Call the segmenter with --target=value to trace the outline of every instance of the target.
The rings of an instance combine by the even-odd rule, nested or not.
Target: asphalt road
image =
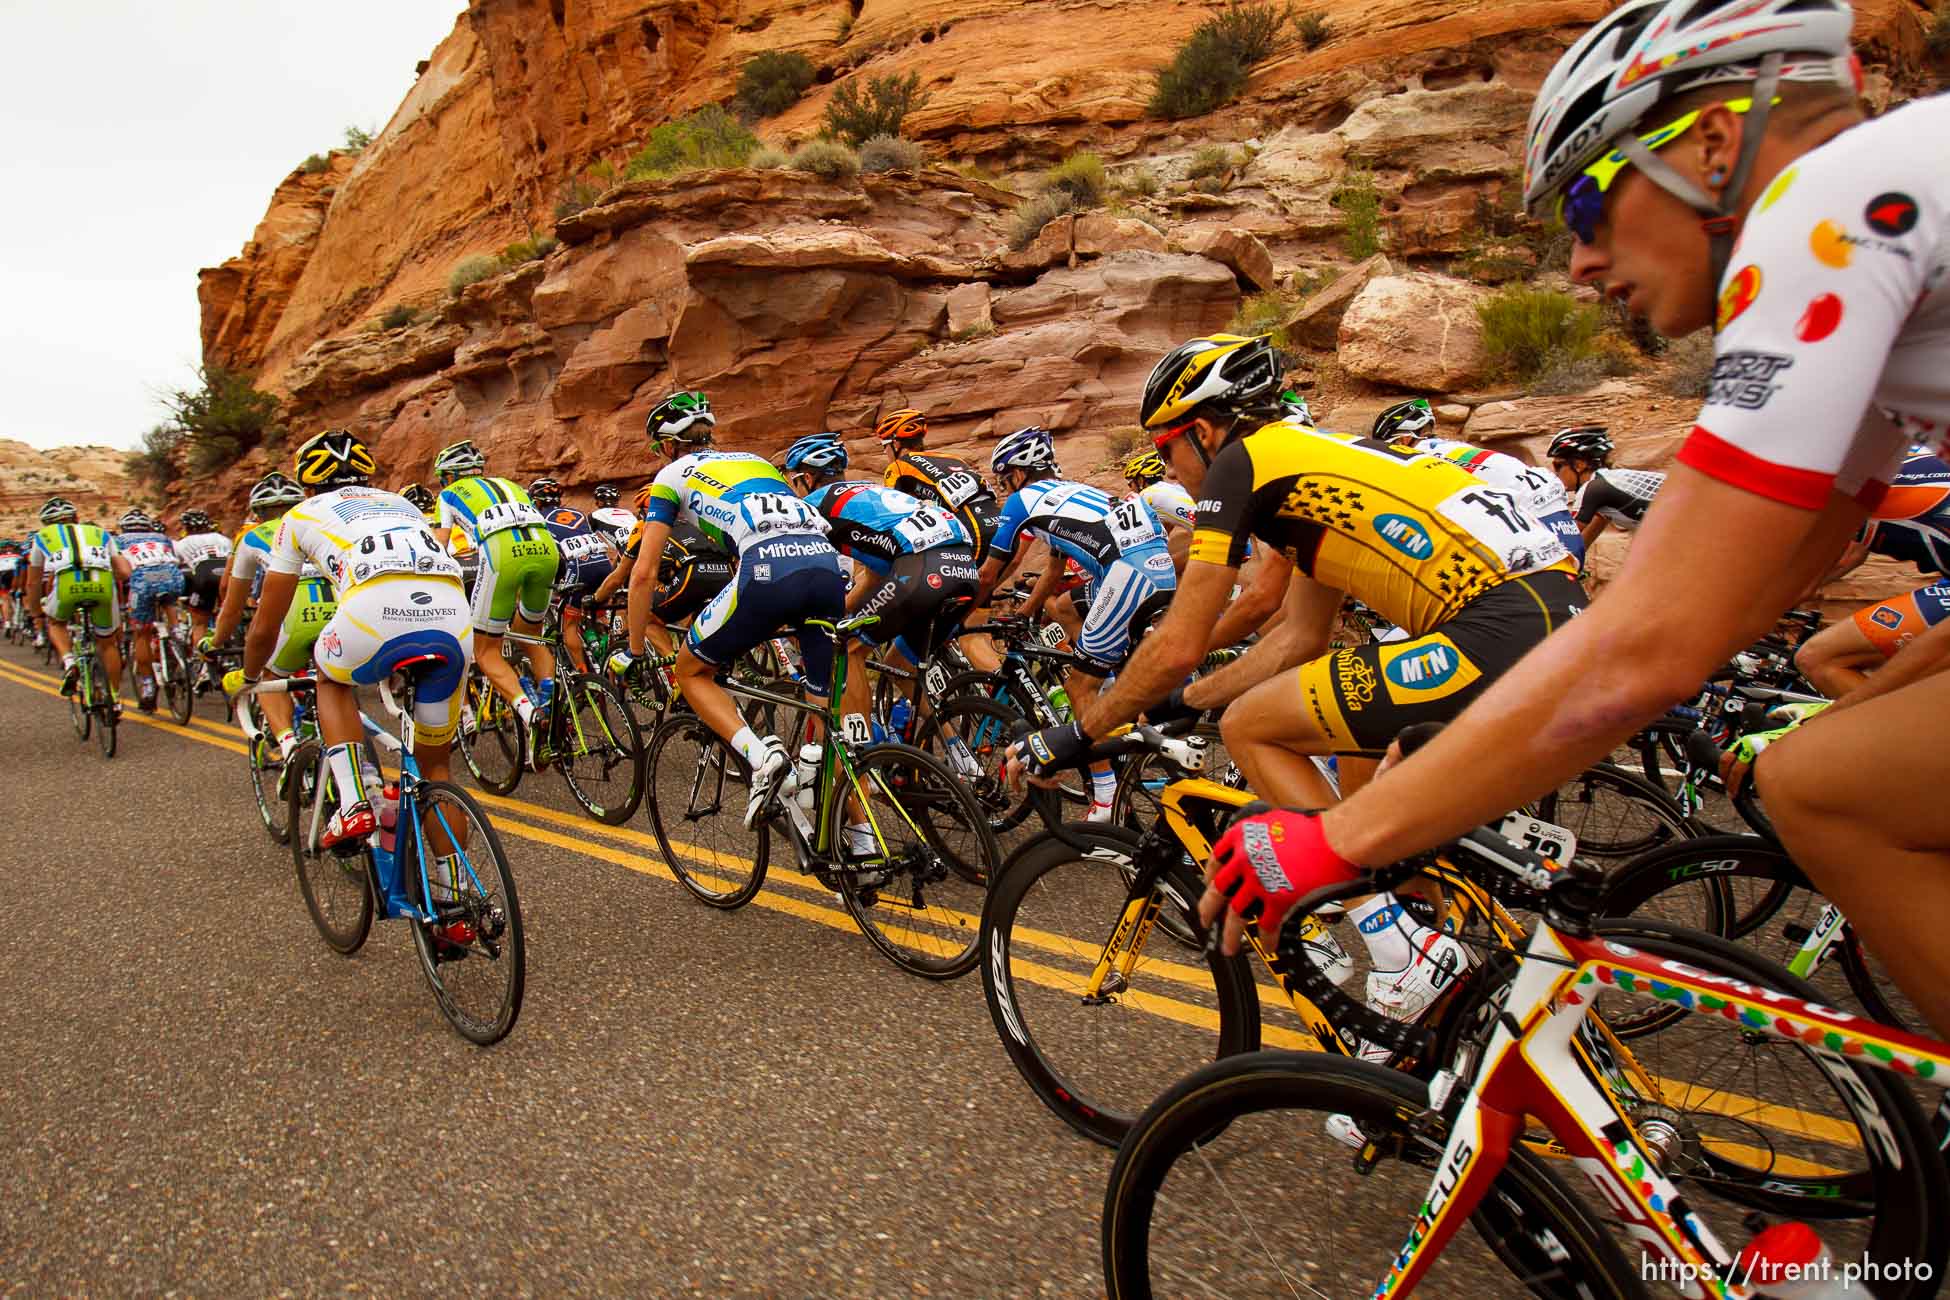
[[[388,1292],[997,1296],[1102,1294],[1097,1225],[1111,1152],[1076,1138],[1027,1091],[1000,1048],[975,975],[944,985],[903,974],[870,948],[838,903],[810,882],[778,871],[753,905],[729,915],[702,907],[669,878],[642,815],[614,830],[585,819],[554,775],[528,776],[512,799],[491,804],[519,883],[528,938],[528,998],[512,1036],[486,1051],[465,1044],[436,1012],[404,929],[385,923],[352,959],[328,951],[306,917],[289,860],[258,823],[236,733],[207,700],[189,729],[130,717],[112,763],[74,738],[52,673],[20,647],[0,646],[0,905],[8,923],[0,981],[0,1295]],[[1358,1215],[1297,1176],[1294,1152],[1258,1182],[1272,1196],[1185,1247],[1192,1264],[1225,1250],[1240,1219],[1331,1216],[1335,1257],[1397,1247],[1406,1223],[1394,1214]],[[1126,1004],[1115,1012],[1144,1031],[1078,1029],[1087,1054],[1122,1051],[1145,1096],[1197,1061],[1203,1034]],[[1042,990],[1025,1014],[1076,1015],[1080,966],[1045,946]],[[1510,1294],[1508,1275],[1468,1271],[1471,1295]],[[1297,1020],[1268,1009],[1268,1041],[1294,1042]],[[1199,1000],[1181,985],[1164,989],[1180,1013]],[[1684,1057],[1650,1062],[1656,1073],[1684,1074]],[[1061,895],[1037,924],[1061,925]]]

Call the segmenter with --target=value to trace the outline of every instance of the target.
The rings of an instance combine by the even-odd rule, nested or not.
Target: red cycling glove
[[[1259,919],[1262,934],[1274,935],[1289,908],[1302,896],[1327,885],[1349,882],[1359,877],[1360,868],[1334,851],[1326,842],[1318,813],[1275,810],[1238,821],[1221,838],[1213,853],[1212,886],[1228,897],[1230,910],[1249,921]]]

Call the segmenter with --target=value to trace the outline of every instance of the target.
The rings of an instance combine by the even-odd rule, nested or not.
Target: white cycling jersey
[[[1192,497],[1180,484],[1161,479],[1141,489],[1129,498],[1141,500],[1148,504],[1168,531],[1173,527],[1193,530],[1195,518],[1195,504]]]
[[[594,508],[588,516],[593,526],[599,527],[619,536],[627,536],[636,523],[635,517],[628,510],[612,506]]]
[[[1423,438],[1413,443],[1416,450],[1441,457],[1460,465],[1493,487],[1508,492],[1517,499],[1520,509],[1533,519],[1542,520],[1554,513],[1569,511],[1569,502],[1561,482],[1551,473],[1525,464],[1514,456],[1451,439]]]
[[[1573,511],[1578,525],[1586,524],[1600,516],[1628,533],[1636,530],[1666,479],[1663,472],[1608,468],[1598,470],[1579,489]]]
[[[1943,453],[1950,420],[1950,155],[1950,97],[1938,94],[1856,126],[1797,160],[1770,183],[1752,209],[1722,284],[1710,395],[1678,459],[1702,473],[1786,504],[1819,510],[1836,490],[1872,506],[1882,497],[1911,441]]]
[[[438,543],[418,508],[398,494],[355,485],[314,496],[291,508],[280,521],[266,566],[270,573],[298,575],[308,560],[332,580],[341,597],[364,582],[389,574],[461,580],[461,568]]]
[[[174,543],[177,555],[185,567],[193,570],[205,561],[213,559],[228,559],[232,552],[232,541],[222,533],[212,531],[188,535]]]

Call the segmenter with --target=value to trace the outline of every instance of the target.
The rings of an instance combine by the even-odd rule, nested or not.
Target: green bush
[[[919,91],[919,73],[911,73],[904,77],[892,74],[870,79],[863,95],[856,77],[839,83],[825,110],[823,134],[836,137],[854,148],[877,135],[899,136],[906,114],[926,103],[927,97]]]
[[[1107,186],[1106,171],[1101,158],[1093,152],[1081,151],[1069,156],[1043,173],[1039,183],[1039,192],[1066,191],[1074,197],[1073,208],[1096,206],[1101,202]]]
[[[1049,222],[1076,209],[1078,200],[1070,189],[1059,188],[1048,190],[1027,200],[1017,208],[1008,246],[1013,251],[1020,251],[1032,243]]]
[[[1379,230],[1380,200],[1371,171],[1358,168],[1346,173],[1331,200],[1344,213],[1343,248],[1349,257],[1359,260],[1371,256],[1380,250]]]
[[[161,425],[145,436],[145,455],[174,451],[180,444],[188,469],[197,476],[212,473],[230,464],[252,447],[278,441],[284,432],[278,422],[279,404],[277,397],[255,389],[251,374],[208,364],[197,371],[197,387],[165,391],[161,399],[173,422],[166,431]]]
[[[865,141],[859,148],[859,162],[862,170],[871,173],[899,171],[911,172],[919,170],[925,164],[925,153],[920,144],[894,136],[878,135]]]
[[[1201,147],[1195,151],[1187,172],[1188,178],[1197,179],[1222,175],[1233,166],[1233,158],[1230,150],[1221,145],[1209,144]]]
[[[314,153],[306,158],[300,165],[299,170],[306,174],[317,174],[326,171],[329,166],[329,158],[325,155]]]
[[[142,449],[129,457],[128,472],[135,478],[149,485],[159,493],[165,492],[178,477],[175,455],[183,439],[182,429],[169,425],[156,425],[142,435]]]
[[[1702,329],[1669,343],[1665,358],[1668,368],[1666,386],[1671,395],[1690,398],[1703,398],[1708,394],[1715,353],[1713,334],[1710,330]]]
[[[1207,114],[1235,98],[1245,88],[1250,68],[1272,55],[1277,49],[1279,28],[1293,15],[1290,7],[1235,2],[1219,14],[1200,23],[1176,53],[1170,65],[1156,73],[1156,86],[1148,108],[1153,115],[1176,119]]]
[[[1296,15],[1293,20],[1296,33],[1302,45],[1309,50],[1316,49],[1327,40],[1329,33],[1324,14],[1316,11],[1302,15]]]
[[[1225,329],[1226,333],[1251,336],[1270,335],[1275,346],[1284,347],[1287,341],[1282,327],[1288,317],[1300,306],[1304,295],[1291,291],[1276,288],[1245,298]]]
[[[1154,170],[1147,166],[1139,166],[1124,173],[1115,180],[1116,188],[1123,193],[1147,197],[1155,195],[1161,187],[1160,179]]]
[[[380,316],[379,321],[380,328],[390,331],[404,328],[414,323],[420,317],[417,310],[405,304],[395,304]]]
[[[752,151],[758,147],[757,137],[720,105],[711,104],[653,130],[642,148],[624,165],[624,178],[631,180],[661,177],[696,169],[743,166]]]
[[[188,470],[194,475],[200,477],[216,473],[234,463],[243,453],[244,449],[240,441],[234,437],[220,436],[190,440],[185,460]]]
[[[1548,370],[1594,354],[1604,320],[1599,310],[1556,291],[1513,287],[1499,292],[1478,305],[1477,314],[1482,325],[1485,353],[1498,374],[1529,384]]]
[[[830,181],[849,179],[857,176],[861,165],[859,156],[850,148],[836,140],[817,138],[800,146],[791,156],[788,165],[794,169],[812,173]]]
[[[815,80],[815,69],[809,60],[799,52],[773,50],[760,53],[746,62],[741,72],[734,101],[742,114],[752,119],[774,116],[791,107]]]
[[[746,165],[755,170],[774,170],[787,166],[790,156],[780,149],[769,146],[761,146],[748,156]]]
[[[345,148],[354,153],[362,152],[371,145],[375,135],[372,131],[355,125],[348,125],[344,131]]]
[[[1234,1],[1221,13],[1201,24],[1198,31],[1209,31],[1235,54],[1243,65],[1249,68],[1271,56],[1277,48],[1279,28],[1293,15],[1290,7],[1276,7],[1270,4],[1247,4]]]
[[[559,247],[559,242],[554,236],[541,236],[513,242],[500,251],[498,259],[504,269],[512,269],[528,262],[543,259]]]
[[[501,274],[505,269],[499,258],[494,256],[475,255],[465,259],[454,267],[450,274],[447,284],[449,294],[458,297],[466,287]]]
[[[555,219],[559,222],[594,205],[602,192],[601,188],[589,180],[578,178],[564,186],[554,210]]]

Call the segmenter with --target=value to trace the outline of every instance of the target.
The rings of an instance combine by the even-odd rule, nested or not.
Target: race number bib
[[[748,538],[761,538],[785,534],[825,533],[826,523],[814,509],[799,498],[781,493],[766,492],[755,496],[743,503],[743,515]]]
[[[478,535],[484,538],[499,532],[519,527],[541,525],[544,521],[541,515],[531,504],[510,501],[496,504],[481,512],[475,520]]]
[[[1481,485],[1466,488],[1441,503],[1436,511],[1496,556],[1505,572],[1526,572],[1560,561],[1568,554],[1555,533],[1525,513],[1512,493]]]
[[[1520,813],[1512,813],[1498,825],[1498,832],[1501,836],[1559,864],[1567,864],[1573,860],[1577,846],[1576,837],[1568,830],[1537,818]]]
[[[871,743],[872,737],[868,721],[864,715],[857,713],[848,713],[842,717],[842,730],[847,741],[854,745],[863,746]]]
[[[602,539],[592,533],[576,534],[560,540],[560,551],[565,560],[578,561],[599,556],[605,553],[605,547]]]
[[[173,567],[178,563],[170,545],[152,540],[143,540],[125,544],[124,554],[133,568],[167,565]]]
[[[956,471],[941,478],[936,484],[936,488],[942,499],[952,508],[958,508],[981,493],[983,484],[973,474],[966,471]]]
[[[1052,622],[1041,625],[1038,634],[1038,639],[1045,647],[1055,648],[1061,645],[1066,639],[1067,635],[1064,629],[1060,624]]]
[[[1146,507],[1139,502],[1126,500],[1115,504],[1106,517],[1106,523],[1120,552],[1127,552],[1158,540],[1157,530]]]
[[[391,574],[410,574],[460,579],[460,565],[440,549],[431,534],[423,528],[404,527],[362,537],[342,561],[341,582],[347,586],[356,586],[374,578]]]
[[[929,666],[923,680],[929,700],[939,701],[947,685],[948,677],[946,669],[940,665]]]
[[[897,523],[893,530],[906,544],[910,551],[920,551],[949,542],[954,538],[955,526],[952,517],[936,507],[925,505]]]

